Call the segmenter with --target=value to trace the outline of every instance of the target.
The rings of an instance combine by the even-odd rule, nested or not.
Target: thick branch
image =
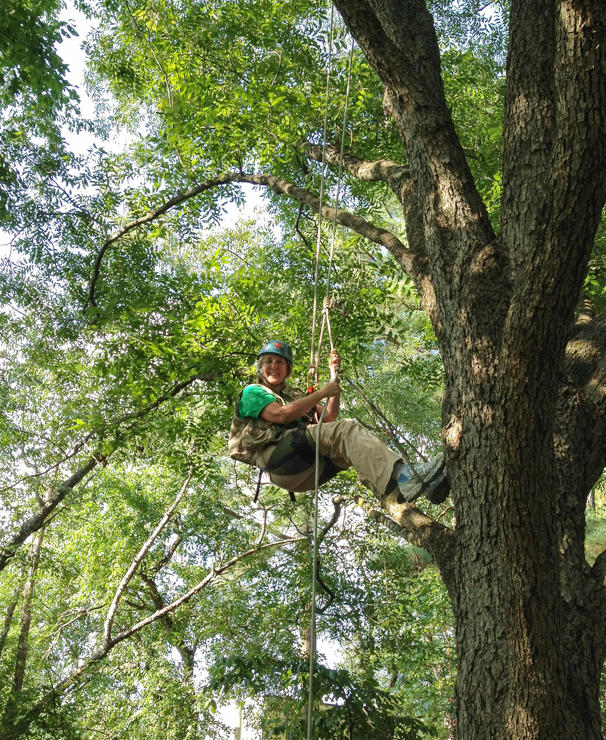
[[[406,247],[392,232],[375,226],[356,214],[340,209],[335,209],[323,203],[322,208],[322,217],[329,221],[336,219],[337,223],[353,230],[373,242],[386,247],[408,270],[412,270],[412,259]],[[298,202],[308,206],[317,213],[319,212],[320,202],[318,197],[311,193],[275,176],[267,175],[242,175],[240,181],[269,186],[277,194],[287,196]]]
[[[408,167],[390,160],[384,159],[372,161],[360,159],[348,153],[344,153],[342,158],[336,146],[328,146],[324,148],[325,159],[327,163],[336,166],[341,165],[343,169],[358,180],[370,182],[385,182],[393,191],[401,202],[409,192],[410,186],[410,172]],[[317,161],[322,161],[323,146],[306,143],[305,148],[306,153],[313,159]]]
[[[577,306],[606,196],[606,78],[603,71],[606,66],[606,4],[600,0],[560,3],[542,0],[530,3],[517,0],[512,3],[504,137],[503,192],[501,217],[502,235],[510,255],[516,287],[504,339],[510,346],[510,356],[541,356],[543,346],[549,352],[557,352],[561,346]],[[550,380],[540,367],[538,381],[547,389]]]
[[[363,52],[385,85],[384,108],[393,119],[405,146],[411,179],[410,193],[401,199],[404,208],[409,251],[414,257],[414,269],[405,269],[414,279],[439,341],[446,367],[451,361],[448,349],[466,347],[460,317],[476,320],[475,306],[466,305],[479,294],[493,296],[500,302],[488,311],[495,328],[486,326],[470,327],[470,332],[477,336],[496,335],[502,322],[501,290],[496,289],[504,282],[504,265],[491,254],[488,262],[495,267],[470,270],[474,257],[496,240],[485,206],[478,193],[444,95],[438,43],[431,16],[424,0],[374,2],[370,0],[335,0],[336,5]]]
[[[277,195],[285,195],[298,202],[309,207],[318,214],[319,210],[319,198],[311,193],[275,176],[249,173],[234,172],[204,182],[194,188],[176,195],[157,208],[130,222],[102,244],[96,258],[89,287],[87,305],[96,305],[95,293],[103,259],[108,248],[114,243],[138,227],[158,219],[170,210],[208,190],[232,183],[246,183],[270,187]],[[323,204],[322,215],[327,221],[336,218],[337,223],[353,230],[373,242],[384,246],[409,270],[412,266],[406,247],[394,234],[385,229],[379,228],[357,215],[341,209],[336,210]]]
[[[432,519],[413,506],[398,501],[399,493],[395,491],[383,499],[382,506],[401,529],[403,536],[411,543],[430,552],[434,558],[439,568],[448,591],[451,596],[454,592],[455,584],[454,559],[455,533],[450,529]]]
[[[337,0],[336,5],[344,20],[370,63],[375,69],[389,91],[390,111],[405,143],[411,175],[414,180],[420,208],[429,210],[424,219],[426,224],[435,219],[435,229],[454,232],[465,227],[475,232],[478,243],[485,244],[494,238],[488,217],[477,192],[461,146],[456,134],[444,93],[438,43],[433,21],[424,0],[374,3],[368,0]],[[410,242],[413,252],[422,246]]]
[[[564,377],[560,386],[556,420],[556,447],[561,457],[567,490],[578,490],[584,501],[586,495],[606,466],[606,312],[592,320],[578,325],[567,344],[564,368]]]
[[[502,233],[511,250],[512,261],[520,278],[525,277],[530,296],[536,284],[553,283],[557,311],[562,311],[562,299],[574,305],[579,291],[569,287],[573,279],[579,287],[584,277],[584,262],[592,246],[596,227],[606,195],[606,81],[603,71],[606,64],[606,7],[602,0],[558,4],[545,0],[529,3],[524,0],[514,0],[512,4],[504,134]],[[545,289],[541,297],[542,306],[546,303]]]

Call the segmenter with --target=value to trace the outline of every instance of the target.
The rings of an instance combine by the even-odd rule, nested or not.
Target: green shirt
[[[276,396],[260,385],[250,385],[245,387],[240,398],[239,413],[242,418],[249,417],[258,418],[263,409],[269,404],[273,402],[278,402]]]

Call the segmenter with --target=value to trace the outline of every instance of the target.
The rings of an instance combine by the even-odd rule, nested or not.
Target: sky
[[[67,6],[61,13],[61,20],[68,21],[76,28],[78,35],[63,40],[57,50],[68,67],[67,79],[77,90],[80,97],[82,117],[89,119],[95,119],[95,104],[87,94],[85,83],[86,56],[81,46],[94,26],[86,16],[75,8],[72,1],[68,0]],[[240,219],[260,218],[265,210],[262,196],[259,188],[245,185],[246,198],[243,206],[239,207],[233,204],[227,206],[225,215],[218,229],[232,225]],[[78,154],[85,154],[95,142],[95,137],[85,132],[77,134],[70,132],[65,134],[73,151]],[[130,138],[125,133],[111,141],[97,141],[107,150],[118,151],[128,144]]]

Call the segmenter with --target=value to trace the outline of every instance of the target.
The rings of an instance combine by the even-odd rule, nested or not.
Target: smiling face
[[[261,357],[260,368],[268,384],[272,386],[281,386],[284,382],[290,373],[290,368],[289,364],[285,358],[276,354],[266,354]]]

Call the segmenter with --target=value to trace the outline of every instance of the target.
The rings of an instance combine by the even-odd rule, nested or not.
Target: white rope
[[[354,42],[352,38],[348,68],[346,95],[342,129],[337,185],[326,285],[326,295],[323,302],[322,321],[317,353],[315,347],[315,329],[317,313],[322,217],[322,203],[326,166],[325,160],[329,81],[329,71],[327,77],[322,154],[322,163],[316,253],[316,261],[314,285],[314,295],[311,356],[310,369],[314,368],[317,383],[317,371],[320,359],[320,353],[325,327],[328,331],[331,352],[334,348],[329,313],[331,306],[331,301],[329,296],[331,275],[336,237],[336,216],[339,204],[344,146],[348,111]],[[307,740],[312,740],[313,698],[313,679],[316,654],[316,604],[318,553],[319,546],[318,539],[319,485],[320,470],[320,432],[327,406],[325,404],[317,424],[315,452],[315,467],[312,566],[312,584],[310,626],[309,681],[307,731]],[[329,60],[332,55],[333,25],[333,6],[331,2],[330,31],[330,43]],[[338,368],[331,367],[331,381],[336,380],[338,376]]]
[[[315,367],[317,372],[318,361],[315,355],[315,336],[318,300],[319,271],[321,244],[321,232],[323,201],[326,167],[326,152],[327,126],[332,58],[334,23],[334,6],[331,1],[329,43],[326,78],[325,99],[323,124],[322,139],[322,151],[320,185],[319,198],[319,208],[318,225],[316,239],[316,259],[314,279],[314,294],[312,318],[312,334],[311,345],[310,368]]]

